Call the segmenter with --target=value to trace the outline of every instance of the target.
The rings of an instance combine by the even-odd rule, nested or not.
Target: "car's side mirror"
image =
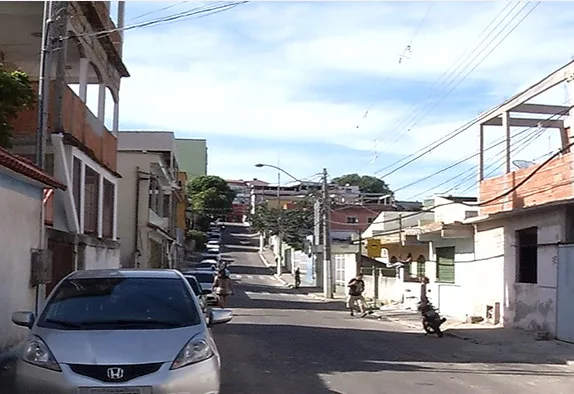
[[[209,314],[208,323],[210,326],[227,323],[228,322],[232,320],[233,316],[233,314],[231,310],[227,309],[212,309]]]
[[[31,328],[33,327],[35,321],[35,317],[34,313],[30,312],[18,311],[20,312],[14,312],[12,315],[12,322],[16,325],[24,327]]]

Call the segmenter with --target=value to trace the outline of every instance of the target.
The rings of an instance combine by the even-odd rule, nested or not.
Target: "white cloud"
[[[317,99],[302,101],[301,95],[311,83],[337,70],[407,81],[434,82],[463,52],[507,3],[448,3],[436,3],[412,44],[412,57],[398,65],[398,56],[409,42],[427,9],[416,4],[407,6],[397,3],[252,3],[221,15],[234,24],[216,26],[217,16],[170,25],[166,30],[144,29],[128,33],[125,52],[127,65],[133,77],[123,81],[121,99],[122,124],[144,124],[151,128],[176,130],[180,134],[227,135],[286,141],[325,141],[367,151],[373,151],[373,139],[378,138],[378,151],[408,154],[464,124],[476,114],[463,107],[446,111],[439,105],[397,143],[390,144],[406,127],[391,129],[397,120],[412,112],[412,104],[424,102],[426,97],[407,103],[398,95],[395,100],[378,103],[367,119],[361,119],[366,106],[348,99],[336,104]],[[544,3],[467,80],[486,87],[484,110],[545,76],[571,55],[562,49],[568,47],[573,28],[565,16],[557,20],[555,13],[544,12]],[[476,130],[472,129],[427,156],[429,160],[454,160],[477,151]],[[238,170],[249,165],[250,153],[241,153],[233,157],[241,163],[233,166]],[[304,167],[307,159],[300,152],[290,163]],[[366,156],[365,169],[384,166],[383,153],[375,166],[369,166]],[[209,153],[223,157],[229,153]]]

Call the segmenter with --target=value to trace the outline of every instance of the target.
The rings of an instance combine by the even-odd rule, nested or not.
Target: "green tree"
[[[194,221],[196,223],[201,223],[200,227],[205,227],[205,223],[209,223],[210,218],[219,218],[224,216],[231,211],[233,201],[236,193],[231,189],[225,180],[220,177],[208,175],[195,178],[187,184],[187,197],[191,207],[192,212],[197,215]]]
[[[12,127],[10,123],[19,113],[34,104],[36,97],[30,81],[26,73],[17,70],[12,72],[5,71],[3,66],[0,62],[0,146],[7,148],[12,148]]]
[[[303,249],[305,237],[312,234],[314,226],[314,216],[313,207],[310,201],[305,200],[295,203],[294,208],[286,209],[281,211],[276,208],[271,208],[264,203],[257,206],[253,215],[249,214],[249,220],[253,229],[260,232],[264,232],[270,235],[278,235],[280,228],[282,233],[284,242],[296,249]]]
[[[347,185],[354,186],[358,186],[360,191],[363,193],[384,194],[393,194],[393,193],[389,186],[381,179],[371,176],[366,175],[362,176],[356,173],[354,174],[349,174],[338,177],[334,179],[335,183],[341,186]]]

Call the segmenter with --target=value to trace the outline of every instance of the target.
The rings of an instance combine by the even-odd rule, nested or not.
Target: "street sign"
[[[368,239],[367,244],[367,253],[368,257],[372,258],[381,257],[381,251],[382,247],[381,244],[381,240],[377,239]]]

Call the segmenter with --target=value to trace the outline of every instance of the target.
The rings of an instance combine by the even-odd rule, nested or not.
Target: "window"
[[[72,175],[73,179],[73,193],[77,216],[79,220],[81,210],[80,197],[82,185],[81,182],[81,174],[82,164],[81,160],[74,156],[73,161],[73,171]]]
[[[349,224],[357,224],[358,222],[358,218],[354,216],[347,216],[346,221]]]
[[[83,279],[68,279],[58,286],[54,295],[46,307],[39,321],[39,326],[63,330],[158,329],[168,329],[196,325],[200,323],[199,311],[187,286],[182,279],[176,278],[87,278]]]
[[[455,247],[442,247],[440,248],[436,248],[437,279],[437,281],[445,283],[455,283]]]
[[[103,191],[103,210],[102,223],[103,237],[109,238],[113,238],[113,232],[114,208],[114,197],[115,185],[107,180],[104,180]]]
[[[98,211],[99,189],[99,174],[88,166],[85,167],[84,203],[84,233],[89,234],[97,234],[98,222]]]
[[[335,270],[336,274],[335,281],[337,285],[344,286],[346,285],[345,278],[345,259],[344,255],[336,255],[334,256],[335,266]]]
[[[164,194],[163,197],[163,217],[165,217],[170,218],[171,216],[170,209],[172,208],[170,205],[171,198],[171,194]]]
[[[516,253],[517,277],[517,283],[537,283],[537,268],[538,241],[537,226],[516,231],[517,249]]]
[[[426,271],[426,259],[423,255],[419,255],[419,256],[417,259],[417,277],[421,278],[424,277],[425,277]]]
[[[369,217],[367,220],[368,224],[372,224],[374,220],[374,219],[373,217]]]

